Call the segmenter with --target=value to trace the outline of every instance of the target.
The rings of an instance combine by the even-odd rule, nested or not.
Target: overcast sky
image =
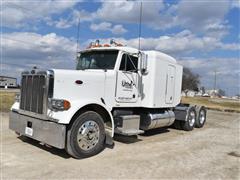
[[[80,48],[84,49],[92,40],[99,39],[104,43],[113,38],[122,43],[129,46],[138,47],[138,31],[139,13],[140,5],[139,1],[98,1],[94,2],[82,1],[63,1],[57,0],[27,1],[1,0],[1,50],[2,54],[1,65],[1,75],[11,76],[19,78],[21,71],[32,68],[34,66],[44,69],[49,68],[65,68],[70,69],[75,67],[76,43],[78,21],[80,18]],[[182,64],[201,76],[201,84],[208,89],[212,89],[214,84],[214,72],[217,71],[217,87],[225,90],[227,94],[232,95],[239,93],[240,83],[240,65],[239,54],[240,46],[239,42],[240,38],[239,29],[240,4],[238,0],[161,0],[157,1],[143,1],[142,33],[141,46],[143,50],[158,50],[166,53],[176,58]]]

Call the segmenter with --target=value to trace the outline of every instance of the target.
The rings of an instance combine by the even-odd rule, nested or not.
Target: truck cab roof
[[[139,52],[139,50],[138,49],[126,46],[112,46],[108,47],[95,47],[86,49],[80,52],[83,52],[95,50],[100,50],[98,51],[105,50],[117,50],[127,52],[131,54],[134,54]],[[150,56],[151,57],[157,57],[157,59],[159,59],[173,63],[177,63],[177,61],[172,57],[166,54],[159,51],[153,50],[150,50],[146,51],[140,51],[148,55],[151,60]]]

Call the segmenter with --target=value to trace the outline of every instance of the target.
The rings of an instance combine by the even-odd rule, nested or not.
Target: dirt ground
[[[102,152],[96,156],[86,159],[76,160],[67,155],[64,150],[60,150],[44,146],[33,140],[25,138],[18,138],[16,134],[8,129],[8,113],[1,113],[1,179],[90,179],[134,179],[132,178],[150,179],[240,179],[240,138],[239,134],[240,124],[240,114],[234,113],[228,113],[213,111],[208,111],[208,120],[204,128],[188,132],[176,130],[171,128],[154,130],[137,137],[129,137],[117,136],[115,139],[115,147],[112,149],[107,148]]]

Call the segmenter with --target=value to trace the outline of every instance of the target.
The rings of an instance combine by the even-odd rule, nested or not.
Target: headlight
[[[50,99],[50,109],[55,110],[61,110],[59,111],[68,110],[71,106],[71,105],[69,101],[62,99]]]
[[[16,93],[15,97],[15,101],[18,102],[20,102],[20,93]]]

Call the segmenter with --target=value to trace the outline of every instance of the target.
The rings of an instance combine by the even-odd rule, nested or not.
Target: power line
[[[215,68],[214,75],[214,90],[216,93],[216,87],[217,89],[216,85],[217,87],[217,72]]]

